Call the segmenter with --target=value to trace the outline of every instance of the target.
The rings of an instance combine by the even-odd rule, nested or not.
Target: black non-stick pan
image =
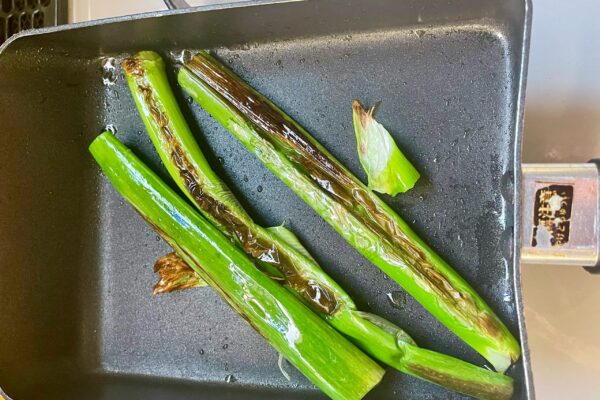
[[[525,355],[508,371],[516,383],[515,399],[533,397],[519,283],[519,209],[520,143],[530,12],[528,1],[460,0],[308,0],[251,2],[149,14],[46,29],[13,37],[0,50],[0,387],[14,399],[301,399],[324,398],[305,378],[288,366],[291,382],[279,372],[276,352],[209,288],[153,297],[153,261],[169,250],[128,205],[123,203],[101,174],[86,149],[93,138],[111,124],[119,138],[166,177],[141,123],[118,63],[124,55],[143,49],[159,50],[167,59],[177,58],[182,49],[208,48],[299,122],[357,175],[364,178],[356,153],[351,114],[351,100],[357,98],[368,104],[381,101],[377,118],[391,130],[397,142],[422,173],[421,181],[407,194],[385,198],[414,228],[479,291],[521,342]],[[291,227],[330,275],[349,291],[363,309],[372,310],[406,329],[420,345],[483,366],[484,360],[441,325],[381,271],[369,263],[178,88],[180,104],[210,160],[261,224]],[[455,399],[461,396],[391,370],[368,399]]]

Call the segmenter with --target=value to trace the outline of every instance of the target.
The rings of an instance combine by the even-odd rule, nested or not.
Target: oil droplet
[[[406,295],[404,292],[398,291],[394,291],[387,294],[388,299],[393,307],[398,309],[402,309],[406,304],[407,298],[406,300]]]
[[[228,344],[224,344],[222,347],[223,349],[227,349],[228,348]]]
[[[282,67],[282,60],[277,60],[275,64],[276,66],[281,67]]]
[[[224,164],[224,159],[222,157],[218,157],[217,159],[220,164]]]
[[[244,175],[243,178],[244,182],[248,182],[249,180],[248,176],[246,175]]]
[[[233,383],[237,381],[237,379],[234,375],[230,374],[226,376],[225,381],[228,383]]]
[[[155,238],[157,242],[161,240],[160,235],[159,237],[157,234]]]
[[[197,352],[201,355],[204,355],[204,351],[205,350],[201,349]]]
[[[191,97],[187,97],[187,101],[190,105],[193,101],[193,98],[190,96]]]
[[[192,56],[192,53],[188,50],[182,50],[180,51],[171,51],[170,54],[171,58],[176,62],[182,64],[184,64],[191,60]]]
[[[257,188],[257,192],[259,192],[259,193],[263,191],[263,188],[260,184]]]
[[[109,124],[107,125],[106,125],[104,130],[107,131],[109,131],[114,134],[117,134],[117,129],[113,124]]]
[[[104,85],[109,86],[114,85],[117,79],[118,75],[116,72],[116,61],[114,57],[110,57],[105,59],[102,68],[102,81]]]

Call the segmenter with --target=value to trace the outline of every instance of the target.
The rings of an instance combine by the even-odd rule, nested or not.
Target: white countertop
[[[600,24],[597,19],[600,14],[600,2],[593,0],[572,0],[568,2],[553,0],[534,0],[532,39],[527,95],[523,161],[528,162],[581,162],[600,156]],[[592,276],[579,267],[560,267],[524,265],[522,269],[526,320],[529,337],[535,386],[538,399],[600,399],[600,275]],[[162,9],[166,8],[161,0],[105,0],[101,1],[83,0],[70,0],[70,21],[75,22]],[[212,0],[191,0],[190,5],[206,4]]]

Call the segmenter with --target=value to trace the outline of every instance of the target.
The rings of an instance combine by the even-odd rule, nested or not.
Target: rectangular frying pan
[[[153,261],[169,249],[103,179],[86,148],[93,138],[110,124],[122,140],[166,178],[141,122],[118,64],[124,55],[143,49],[157,50],[170,59],[183,49],[208,48],[298,121],[358,176],[365,178],[356,155],[350,103],[355,97],[368,104],[382,101],[377,118],[391,130],[397,142],[422,173],[421,181],[409,192],[386,200],[481,294],[520,340],[525,354],[509,372],[516,382],[516,398],[533,398],[519,281],[519,199],[513,187],[519,187],[522,113],[530,18],[529,1],[459,0],[452,1],[380,0],[310,0],[302,1],[254,1],[112,19],[21,33],[0,48],[0,384],[13,399],[295,399],[324,398],[307,380],[289,366],[290,383],[279,372],[276,352],[209,288],[152,297]],[[260,223],[266,226],[284,223],[293,229],[330,275],[349,291],[362,309],[374,311],[407,330],[420,345],[481,365],[485,361],[446,329],[378,269],[365,260],[207,114],[177,89],[180,103],[210,161]],[[391,370],[369,399],[457,399],[461,396]]]

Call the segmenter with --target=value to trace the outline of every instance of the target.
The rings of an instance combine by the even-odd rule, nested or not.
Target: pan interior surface
[[[0,386],[14,399],[291,399],[324,398],[305,378],[288,365],[289,383],[277,368],[278,354],[208,287],[153,297],[153,262],[170,249],[112,189],[87,152],[89,142],[107,126],[166,179],[166,173],[150,143],[118,63],[131,52],[148,49],[159,50],[172,67],[183,49],[209,48],[231,68],[297,120],[354,173],[365,180],[356,152],[350,102],[356,98],[367,104],[382,101],[376,114],[423,176],[412,191],[385,200],[484,297],[517,338],[521,333],[512,250],[514,194],[513,188],[524,11],[522,2],[510,1],[500,7],[490,2],[459,1],[452,11],[436,0],[426,7],[417,2],[374,1],[370,9],[360,10],[361,1],[311,1],[198,11],[78,27],[19,37],[0,52],[0,205],[0,305]],[[482,366],[485,361],[446,329],[376,267],[370,264],[177,87],[180,105],[209,160],[260,224],[271,227],[286,222],[331,276],[353,295],[361,309],[375,312],[404,328],[420,345]],[[463,397],[390,369],[382,383],[367,398],[458,399]],[[508,371],[516,382],[516,398],[526,397],[524,364],[520,361]]]

